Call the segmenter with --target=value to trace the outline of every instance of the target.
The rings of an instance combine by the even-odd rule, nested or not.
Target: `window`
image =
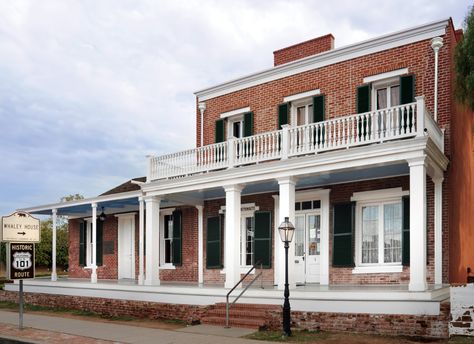
[[[401,200],[391,201],[368,204],[366,203],[359,206],[358,214],[360,217],[360,265],[381,264],[401,264],[402,256],[402,209]]]
[[[92,227],[92,221],[87,219],[86,224],[86,238],[87,242],[86,255],[86,266],[92,266],[93,264],[93,257],[92,253],[94,248],[93,242]]]
[[[241,138],[243,137],[244,121],[244,120],[243,116],[236,116],[228,119],[227,134],[227,138],[229,139],[230,137]]]
[[[313,122],[313,109],[312,98],[307,98],[302,100],[296,101],[291,103],[291,123],[295,126],[299,126],[308,124]]]
[[[172,253],[173,245],[172,247],[173,240],[173,216],[171,215],[165,215],[164,218],[164,263],[167,264],[171,264],[172,262],[173,251]]]
[[[372,88],[372,109],[376,109],[376,110],[388,108],[400,105],[400,89],[399,78],[397,77],[373,83]]]
[[[254,264],[254,248],[255,226],[255,221],[254,216],[242,216],[241,237],[241,266],[250,266]]]

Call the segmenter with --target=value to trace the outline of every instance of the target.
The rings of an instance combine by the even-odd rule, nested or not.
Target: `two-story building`
[[[453,95],[453,50],[463,33],[454,29],[451,18],[407,29],[336,49],[331,34],[275,51],[274,67],[196,92],[196,148],[149,158],[147,176],[130,181],[98,197],[23,209],[33,214],[69,215],[69,278],[57,279],[54,262],[52,281],[37,280],[26,283],[27,292],[49,294],[48,302],[68,302],[70,307],[93,307],[105,305],[131,304],[144,315],[172,318],[164,304],[181,305],[174,317],[218,323],[212,310],[254,265],[250,276],[261,278],[242,297],[238,303],[281,305],[284,282],[284,250],[277,228],[287,216],[296,228],[289,252],[289,273],[293,318],[298,327],[446,337],[449,312],[447,283],[460,278],[468,256],[459,253],[466,221],[472,216],[472,206],[461,199],[472,199],[472,154],[465,154],[472,142],[472,116],[455,103]],[[279,309],[266,309],[266,326],[278,326],[270,314],[280,314]],[[471,174],[467,181],[455,177]],[[465,159],[461,165],[453,159]]]

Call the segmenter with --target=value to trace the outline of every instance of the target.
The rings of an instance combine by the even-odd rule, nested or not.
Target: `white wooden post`
[[[434,237],[435,255],[434,259],[435,261],[435,284],[442,284],[442,255],[443,257],[442,246],[442,193],[443,177],[434,177],[432,179],[434,183],[434,223],[435,233]]]
[[[91,283],[97,283],[97,247],[96,249],[97,241],[97,206],[96,202],[91,204],[92,210],[92,253],[91,251],[92,257],[92,262]]]
[[[145,197],[146,207],[146,258],[145,285],[160,285],[159,266],[159,243],[160,223],[159,219],[160,205],[160,199],[155,197]]]
[[[410,177],[410,274],[409,291],[425,291],[427,288],[426,275],[427,277],[426,266],[427,259],[426,254],[426,245],[427,243],[426,232],[426,169],[424,158],[416,160],[409,161]]]
[[[144,199],[143,197],[139,197],[139,250],[139,265],[138,284],[143,286],[144,282],[144,224],[144,218],[145,220],[144,213],[145,212],[144,205]]]
[[[57,281],[56,258],[57,254],[56,244],[57,246],[57,209],[52,209],[52,266],[51,277],[51,281]]]
[[[320,254],[320,285],[329,285],[329,221],[330,201],[329,197],[330,189],[325,190],[321,191],[321,218],[320,241],[321,245]]]
[[[279,187],[279,216],[280,218],[277,225],[278,227],[283,221],[286,216],[294,226],[295,222],[295,180],[291,177],[286,177],[284,178],[278,179]],[[295,251],[294,237],[292,242],[290,243],[288,253],[288,281],[290,289],[294,289],[296,286],[294,271]],[[280,266],[280,269],[278,285],[278,289],[283,290],[285,282],[285,275],[284,271],[285,267],[284,260],[284,253],[283,256],[283,262]],[[283,243],[280,239],[280,245],[284,245]]]
[[[228,154],[228,168],[233,168],[237,159],[236,152],[237,154],[236,147],[236,141],[235,137],[230,137],[227,142]]]
[[[225,240],[225,271],[226,275],[225,282],[225,288],[232,288],[240,279],[240,239],[241,217],[241,192],[244,186],[236,184],[238,185],[230,185],[224,187],[226,194],[225,232],[224,242]]]
[[[203,264],[203,241],[204,243],[203,234],[203,206],[201,205],[196,205],[196,207],[198,211],[198,281],[199,285],[204,283],[203,270],[204,265]]]
[[[425,124],[425,99],[424,95],[420,96],[415,97],[416,103],[416,120],[417,136],[424,136]]]
[[[284,249],[280,237],[278,229],[280,217],[279,214],[279,195],[272,195],[274,202],[274,235],[273,233],[274,239],[274,281],[278,286],[281,276],[282,271],[283,273],[284,265]]]
[[[290,126],[287,124],[283,125],[282,124],[282,129],[281,148],[281,159],[283,160],[288,159],[289,151],[290,147],[290,143],[289,130]]]

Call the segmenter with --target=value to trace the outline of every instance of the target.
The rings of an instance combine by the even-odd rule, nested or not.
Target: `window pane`
[[[303,106],[297,108],[297,126],[306,124],[305,121],[305,107]]]
[[[241,122],[239,121],[237,121],[233,123],[233,136],[237,138],[240,138],[241,136]]]
[[[387,108],[387,89],[385,88],[381,89],[378,89],[377,92],[377,109],[380,109]]]
[[[400,104],[400,87],[398,84],[397,86],[393,86],[390,88],[391,96],[391,107],[396,106]]]
[[[320,253],[320,216],[318,215],[311,215],[308,217],[309,225],[309,236],[308,249],[309,255],[319,255]]]
[[[378,206],[367,206],[362,208],[362,263],[378,263],[378,223],[379,225],[378,216]]]
[[[402,229],[401,202],[396,204],[388,204],[384,206],[384,263],[390,263],[401,262],[401,256],[402,252],[401,247],[402,233]]]
[[[302,203],[302,210],[308,210],[312,209],[312,202],[310,201],[305,201],[303,202]]]
[[[304,215],[295,217],[295,256],[303,256],[304,254],[304,237],[305,221],[305,217]]]
[[[310,123],[313,122],[313,107],[314,106],[310,105],[308,107],[308,123],[305,124],[308,124]]]
[[[247,217],[245,221],[246,225],[246,262],[245,260],[246,265],[253,265],[254,263],[254,258],[253,260],[254,254],[254,217]]]

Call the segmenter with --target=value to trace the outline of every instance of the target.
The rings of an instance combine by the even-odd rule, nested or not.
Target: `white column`
[[[442,191],[443,177],[434,177],[432,179],[434,183],[434,238],[435,254],[434,258],[435,268],[435,284],[442,284],[442,254],[443,256],[442,247]]]
[[[97,206],[96,202],[91,204],[92,210],[92,262],[91,283],[97,283],[97,251],[96,247],[97,243]]]
[[[330,200],[329,195],[330,189],[326,189],[328,190],[321,191],[321,220],[320,241],[321,245],[320,256],[320,285],[329,285],[329,218]]]
[[[424,159],[409,161],[410,177],[410,274],[409,291],[423,291],[427,289],[427,285],[426,278],[427,274],[426,269],[426,246],[427,242],[426,233],[426,168]]]
[[[284,264],[284,252],[278,229],[280,217],[279,216],[279,195],[272,195],[274,202],[274,235],[273,233],[274,241],[274,285],[278,285],[280,278],[281,264]]]
[[[160,207],[160,199],[155,197],[145,197],[146,207],[146,260],[145,285],[160,285],[159,268],[159,245],[160,221],[159,217]]]
[[[203,274],[204,276],[203,253],[203,241],[204,243],[203,234],[203,206],[201,205],[197,205],[196,207],[198,211],[198,281],[199,285],[204,283],[204,279]]]
[[[56,261],[57,253],[56,245],[57,243],[57,209],[52,209],[52,264],[51,281],[57,281]]]
[[[279,187],[279,217],[278,226],[283,222],[285,217],[289,217],[290,222],[294,225],[295,223],[295,180],[291,177],[278,179]],[[290,290],[296,287],[294,272],[295,251],[294,238],[290,244],[288,252],[288,281]],[[278,285],[278,289],[284,290],[285,279],[285,275],[284,271],[285,267],[284,258],[284,253],[280,255],[283,257],[280,262],[280,269]],[[280,239],[280,245],[284,245]]]
[[[240,241],[241,219],[241,192],[244,186],[240,185],[230,185],[224,187],[226,194],[225,232],[225,270],[226,274],[225,283],[225,288],[232,288],[240,279]]]
[[[144,282],[144,218],[145,220],[144,213],[144,199],[143,197],[139,197],[139,265],[138,284],[143,286]]]

